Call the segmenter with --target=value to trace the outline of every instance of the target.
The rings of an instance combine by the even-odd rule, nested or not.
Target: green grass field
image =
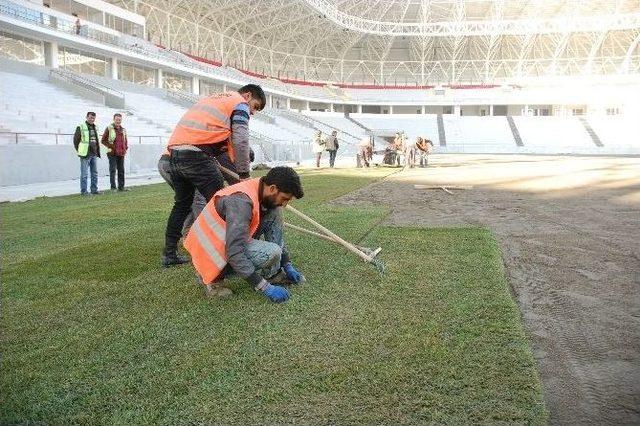
[[[338,246],[287,230],[287,241],[294,261],[306,275],[308,283],[292,290],[291,300],[276,306],[254,292],[240,279],[229,283],[235,294],[230,299],[205,300],[189,265],[166,270],[159,267],[164,228],[173,195],[165,184],[89,198],[74,196],[2,205],[2,345],[0,423],[169,424],[200,423],[235,424],[302,423],[306,424],[545,423],[547,418],[535,365],[517,310],[506,283],[499,248],[490,231],[480,228],[435,229],[375,227],[362,244],[383,247],[382,257],[388,268],[385,278]],[[385,217],[382,207],[338,208],[326,202],[390,173],[389,169],[369,171],[303,172],[306,197],[293,205],[336,231],[340,235],[355,242]]]

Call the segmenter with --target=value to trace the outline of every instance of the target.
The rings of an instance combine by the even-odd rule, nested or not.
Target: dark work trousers
[[[194,197],[190,212],[183,225],[182,232],[182,237],[186,236],[192,224],[199,215],[207,203],[207,202],[200,192],[196,188],[194,195]],[[170,172],[170,155],[162,155],[158,163],[158,168],[159,172],[162,177],[172,189],[174,188]],[[226,152],[216,158],[221,165],[235,173],[236,171],[235,165],[232,163],[227,153]],[[231,185],[239,181],[223,172],[223,176],[227,184]]]
[[[194,193],[196,189],[203,195],[204,199],[208,202],[218,190],[222,189],[224,184],[222,175],[214,159],[201,151],[171,150],[169,174],[174,191],[174,204],[167,223],[165,238],[165,254],[176,253],[177,245],[182,235],[182,227],[191,210],[194,197]]]
[[[337,154],[337,150],[328,150],[329,154],[329,163],[331,168],[333,168],[335,164],[336,154]]]
[[[119,156],[108,154],[110,181],[111,189],[116,189],[116,169],[117,171],[117,183],[118,181],[117,189],[124,189],[125,183],[124,157],[125,156]]]

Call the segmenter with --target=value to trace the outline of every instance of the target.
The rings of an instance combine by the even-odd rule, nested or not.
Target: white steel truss
[[[359,20],[431,29],[409,35],[373,34],[338,24],[328,15],[309,5],[316,0],[110,0],[116,4],[144,15],[147,19],[148,36],[152,41],[170,48],[269,76],[318,81],[374,84],[423,85],[451,83],[495,83],[545,75],[579,75],[640,74],[640,0],[332,0],[320,1],[345,15],[355,17]],[[443,24],[449,25],[447,30],[439,30]]]
[[[328,0],[304,0],[337,25],[350,30],[371,34],[394,36],[426,36],[435,37],[517,35],[535,33],[557,33],[587,31],[596,28],[600,28],[604,30],[615,30],[632,29],[640,27],[640,13],[614,14],[595,16],[567,16],[556,18],[476,21],[459,20],[444,22],[395,22],[377,21],[348,14],[340,10]]]

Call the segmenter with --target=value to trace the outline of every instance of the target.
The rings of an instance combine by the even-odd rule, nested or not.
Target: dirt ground
[[[386,224],[401,226],[485,226],[490,228],[500,243],[508,280],[519,306],[540,372],[552,424],[640,424],[640,158],[527,156],[505,155],[433,155],[429,168],[405,170],[337,200],[344,204],[387,204],[392,210]],[[473,189],[454,191],[452,196],[442,190],[414,189],[414,184],[473,185]]]

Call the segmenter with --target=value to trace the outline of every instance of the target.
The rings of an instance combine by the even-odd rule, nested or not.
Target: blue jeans
[[[85,157],[80,157],[80,184],[81,194],[87,194],[87,179],[89,172],[89,168],[91,175],[91,184],[90,189],[92,193],[98,193],[98,182],[97,161],[97,157],[92,155],[88,155]]]
[[[281,207],[268,211],[263,217],[257,232],[247,245],[245,253],[250,261],[254,264],[257,273],[264,278],[268,278],[276,274],[279,270],[281,266],[281,257],[284,246],[283,221],[282,207]],[[258,239],[262,236],[264,240]]]
[[[329,164],[332,169],[334,167],[337,151],[338,150],[328,150],[329,154]]]

